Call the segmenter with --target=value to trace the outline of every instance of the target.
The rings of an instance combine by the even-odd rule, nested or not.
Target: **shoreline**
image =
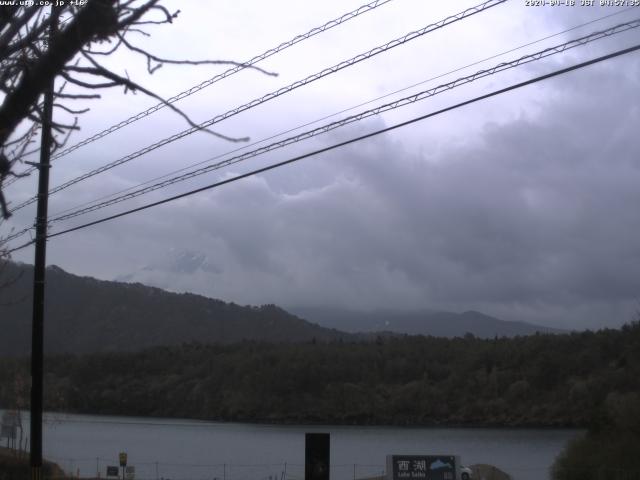
[[[64,415],[102,417],[109,419],[119,418],[124,419],[137,419],[142,421],[125,421],[120,423],[134,424],[156,424],[168,422],[178,424],[182,422],[192,425],[200,423],[204,424],[288,427],[304,427],[315,428],[319,427],[354,428],[368,428],[372,429],[387,428],[420,429],[434,429],[503,430],[516,430],[581,431],[587,431],[587,426],[557,425],[542,425],[538,424],[526,425],[474,424],[398,423],[343,423],[328,421],[303,421],[299,422],[293,421],[253,420],[249,421],[240,419],[211,419],[192,417],[151,416],[116,413],[105,413],[66,411],[45,411],[43,415],[44,419],[58,415]],[[23,421],[28,422],[30,412],[22,409]],[[0,411],[11,410],[0,406]],[[102,423],[119,423],[106,420]]]

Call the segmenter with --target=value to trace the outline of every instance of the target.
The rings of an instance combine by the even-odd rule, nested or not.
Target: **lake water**
[[[118,465],[118,452],[127,451],[129,465],[135,466],[137,480],[162,478],[176,480],[187,479],[248,480],[301,480],[304,476],[304,432],[327,432],[331,434],[331,480],[347,480],[383,474],[386,454],[459,454],[463,464],[485,463],[495,465],[510,474],[514,480],[547,480],[549,468],[568,440],[579,434],[578,430],[510,429],[426,428],[315,426],[284,426],[205,422],[201,421],[57,414],[45,414],[43,448],[45,457],[56,462],[68,472],[94,476],[98,469],[104,478],[107,465]]]

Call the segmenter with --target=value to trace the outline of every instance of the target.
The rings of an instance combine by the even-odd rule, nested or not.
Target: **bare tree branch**
[[[118,36],[123,44],[129,49],[146,57],[148,61],[151,60],[155,61],[161,64],[165,63],[177,65],[228,65],[239,66],[256,70],[268,76],[278,76],[278,73],[267,71],[259,67],[252,65],[248,65],[244,63],[226,60],[175,60],[162,58],[152,54],[140,48],[134,46],[125,39],[122,35],[118,34]],[[154,70],[158,68],[157,66]]]
[[[57,96],[55,97],[62,98],[73,100],[95,99],[100,99],[102,95],[98,94],[68,94],[60,93],[55,95]]]
[[[154,98],[163,103],[169,108],[184,118],[191,127],[201,130],[222,139],[233,142],[245,142],[249,140],[249,137],[237,138],[229,137],[205,128],[201,127],[194,122],[181,110],[167,100],[143,87],[127,78],[118,75],[105,68],[89,56],[85,54],[85,56],[95,68],[100,76],[111,79],[116,83],[120,84],[134,92],[136,91],[140,91]],[[91,73],[89,68],[85,73]]]
[[[36,13],[38,13],[39,7],[35,6],[31,6],[22,15],[17,18],[14,18],[9,27],[0,37],[0,57],[1,57],[7,54],[4,50],[8,48],[13,37],[19,33],[21,28],[25,26]]]
[[[48,50],[38,57],[34,59],[30,68],[25,69],[24,74],[16,86],[5,98],[0,108],[0,144],[4,144],[20,122],[27,116],[31,105],[35,103],[46,87],[74,57],[84,45],[97,38],[105,38],[116,33],[117,19],[110,21],[109,10],[115,18],[114,5],[117,0],[88,0],[87,4],[80,10],[70,24],[51,41]]]
[[[186,66],[217,65],[230,65],[247,68],[272,76],[278,75],[255,66],[228,60],[167,59],[149,52],[129,40],[134,35],[151,35],[147,30],[159,25],[173,23],[180,11],[171,12],[162,4],[162,0],[87,0],[83,6],[69,4],[53,7],[51,15],[46,15],[49,10],[38,6],[14,6],[0,5],[0,90],[3,96],[0,105],[0,157],[7,160],[0,167],[0,194],[3,218],[9,217],[2,191],[2,182],[8,177],[18,176],[12,170],[13,165],[23,157],[34,152],[27,149],[43,120],[40,100],[47,86],[58,77],[63,83],[54,94],[56,111],[62,117],[51,124],[54,130],[53,149],[59,148],[66,143],[71,133],[79,128],[77,116],[90,110],[68,106],[69,102],[100,99],[99,89],[123,87],[125,92],[140,92],[159,101],[179,115],[193,128],[231,142],[247,141],[249,138],[233,138],[199,126],[182,110],[138,82],[115,72],[98,62],[97,58],[107,57],[122,48],[145,57],[148,73],[152,74],[165,64]],[[52,37],[49,26],[62,19]],[[21,129],[22,122],[31,122],[31,128]]]
[[[81,110],[75,110],[68,107],[60,103],[54,103],[53,106],[61,109],[71,114],[77,115],[82,114],[87,112],[91,109],[89,108],[85,108]]]

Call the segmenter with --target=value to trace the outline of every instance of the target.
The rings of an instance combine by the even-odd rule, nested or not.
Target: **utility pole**
[[[31,373],[32,380],[31,391],[31,407],[30,430],[31,443],[30,450],[31,480],[42,480],[42,425],[43,403],[43,347],[45,279],[46,251],[50,157],[52,142],[52,120],[54,85],[54,78],[44,91],[44,102],[43,106],[39,171],[38,198],[37,205],[34,274],[32,330]],[[57,7],[51,6],[51,13],[53,17],[50,28],[49,39],[50,44],[54,39],[57,28]]]

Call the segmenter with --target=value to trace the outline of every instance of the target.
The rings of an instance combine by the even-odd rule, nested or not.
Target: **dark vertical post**
[[[41,139],[36,227],[33,299],[32,334],[31,371],[32,382],[31,389],[31,404],[30,435],[31,439],[30,454],[31,476],[32,480],[42,480],[42,424],[43,402],[43,351],[44,341],[43,336],[45,281],[46,249],[47,221],[50,157],[52,142],[52,120],[54,81],[53,79],[44,92],[44,98]],[[53,18],[51,25],[49,41],[52,41],[57,25],[57,19]],[[56,15],[56,8],[52,6],[51,15]]]
[[[330,480],[330,433],[305,433],[305,480]]]

